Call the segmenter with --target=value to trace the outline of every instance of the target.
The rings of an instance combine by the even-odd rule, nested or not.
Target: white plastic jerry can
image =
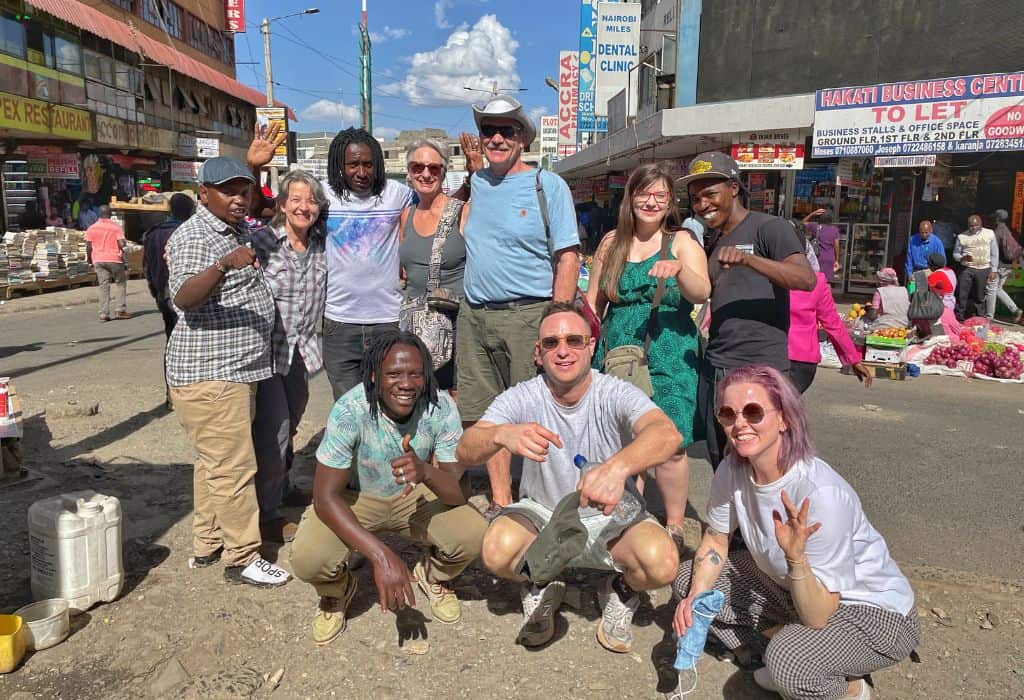
[[[124,581],[122,554],[122,514],[119,499],[92,491],[80,491],[38,501],[30,506],[28,513],[31,560],[31,588],[35,601],[61,597],[67,601],[73,614],[84,611],[99,602],[110,602],[119,595]]]

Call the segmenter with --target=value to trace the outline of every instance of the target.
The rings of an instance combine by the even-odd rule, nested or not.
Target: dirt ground
[[[25,478],[0,483],[0,612],[9,612],[31,600],[26,513],[31,502],[64,492],[91,489],[120,498],[124,511],[125,590],[117,601],[97,606],[72,620],[72,637],[56,647],[28,656],[18,671],[0,677],[0,698],[213,698],[246,697],[301,698],[346,697],[569,698],[604,696],[659,699],[674,691],[673,646],[667,630],[673,609],[667,589],[655,591],[636,616],[634,652],[620,656],[604,651],[594,639],[597,610],[594,578],[581,574],[570,581],[571,599],[559,614],[557,638],[542,650],[530,651],[513,644],[521,620],[517,590],[474,565],[455,584],[465,612],[460,622],[448,627],[432,620],[426,607],[399,617],[378,611],[369,568],[358,569],[359,590],[351,607],[349,629],[331,645],[317,649],[308,634],[317,599],[311,587],[295,581],[277,590],[257,590],[225,584],[219,566],[189,571],[191,504],[191,449],[173,413],[164,409],[158,362],[152,358],[158,319],[149,319],[144,331],[133,329],[119,351],[139,360],[139,373],[114,379],[97,364],[110,359],[52,360],[44,378],[31,363],[0,352],[4,372],[18,366],[27,373],[18,386],[26,406]],[[1024,698],[1024,596],[1021,579],[996,579],[948,568],[903,565],[915,586],[924,632],[919,663],[908,661],[873,675],[876,698]],[[700,661],[698,686],[690,698],[771,698],[753,684],[751,672],[707,653]],[[298,435],[300,481],[308,479],[325,412],[324,382],[315,385],[318,397]],[[57,418],[55,408],[69,405],[77,406],[100,401],[97,415]],[[265,555],[288,566],[289,546],[267,548]],[[419,549],[393,542],[412,565]],[[1005,557],[1021,558],[1021,551],[1005,551]],[[43,323],[47,311],[33,311]]]

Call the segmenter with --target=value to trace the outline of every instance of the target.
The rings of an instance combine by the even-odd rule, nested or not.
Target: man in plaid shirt
[[[175,410],[197,449],[194,478],[193,567],[205,567],[225,558],[225,578],[232,582],[260,586],[284,585],[291,575],[260,556],[261,540],[254,477],[257,469],[251,433],[256,383],[272,375],[270,341],[275,315],[274,302],[252,250],[246,246],[248,236],[239,229],[249,211],[255,179],[242,163],[225,156],[204,161],[199,173],[199,206],[195,214],[177,229],[166,245],[170,292],[180,317],[167,344],[167,378]]]

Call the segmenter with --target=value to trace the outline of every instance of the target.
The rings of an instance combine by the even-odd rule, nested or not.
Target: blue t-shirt
[[[463,431],[460,417],[454,402],[446,392],[440,392],[438,407],[428,405],[426,410],[415,410],[406,423],[398,424],[379,411],[376,421],[371,416],[363,384],[359,384],[337,400],[330,414],[324,436],[315,455],[320,463],[330,468],[347,469],[356,464],[359,488],[363,493],[382,498],[390,498],[401,493],[406,486],[396,483],[391,467],[391,461],[403,455],[402,440],[407,433],[411,435],[410,446],[422,460],[429,462],[433,454],[439,462],[456,462],[455,450]]]
[[[551,171],[541,170],[541,180],[547,202],[552,244],[549,248],[539,207],[536,188],[536,170],[532,169],[498,178],[488,168],[475,173],[471,179],[470,211],[464,229],[467,257],[464,283],[466,299],[471,303],[504,302],[530,297],[551,297],[553,273],[551,252],[579,245],[575,211],[570,190],[563,179]]]

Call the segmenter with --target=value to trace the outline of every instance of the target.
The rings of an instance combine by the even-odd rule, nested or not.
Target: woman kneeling
[[[673,589],[680,599],[673,624],[681,636],[692,623],[691,599],[699,593],[714,588],[724,593],[726,603],[709,630],[731,650],[744,645],[753,653],[762,653],[766,666],[753,674],[758,685],[790,698],[870,698],[870,690],[862,677],[897,662],[915,650],[921,634],[911,586],[891,557],[885,540],[868,522],[854,489],[825,462],[814,457],[802,401],[790,382],[774,368],[755,366],[734,370],[718,385],[717,416],[728,436],[729,453],[713,478],[707,510],[708,527],[694,560],[682,564]],[[748,549],[729,552],[729,536],[738,527]]]

